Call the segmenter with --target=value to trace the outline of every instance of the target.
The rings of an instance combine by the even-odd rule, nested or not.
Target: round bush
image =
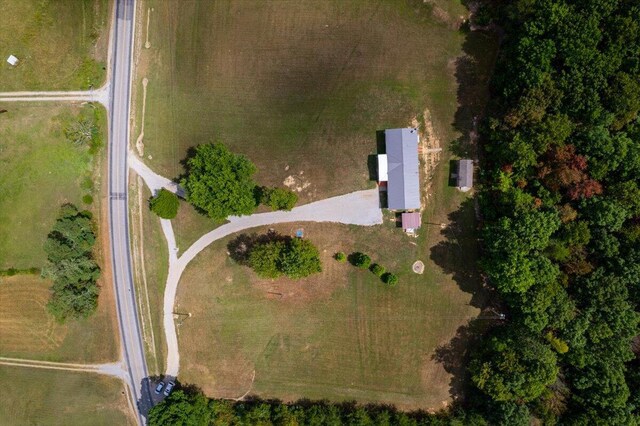
[[[381,277],[385,272],[385,268],[382,266],[378,264],[373,264],[370,268],[371,272],[375,274],[376,276]]]
[[[175,194],[163,188],[153,197],[149,201],[150,209],[161,218],[168,219],[172,219],[176,217],[179,206],[179,199]]]
[[[371,260],[369,256],[363,253],[359,252],[356,252],[351,255],[351,263],[355,266],[365,269],[366,269],[370,266],[371,262]]]
[[[335,260],[336,260],[342,263],[346,262],[347,258],[346,254],[343,252],[337,252],[334,256]]]
[[[93,198],[91,195],[87,194],[82,197],[82,199],[83,203],[89,205],[93,203]]]
[[[382,277],[382,281],[386,284],[390,286],[395,286],[398,282],[398,278],[395,274],[391,273],[385,273]]]

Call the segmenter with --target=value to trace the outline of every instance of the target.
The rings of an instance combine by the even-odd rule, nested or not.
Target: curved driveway
[[[189,263],[196,255],[213,242],[237,232],[252,228],[280,223],[297,222],[328,222],[366,226],[382,224],[383,218],[379,203],[378,189],[371,189],[334,197],[297,207],[289,211],[279,211],[229,218],[229,222],[205,234],[193,244],[178,258],[177,253],[178,249],[170,220],[162,219],[161,224],[169,249],[169,268],[164,296],[163,311],[163,323],[168,351],[167,357],[166,376],[177,377],[179,370],[179,350],[173,312],[177,290],[181,275]],[[170,184],[169,180],[155,173],[132,153],[130,153],[130,165],[154,193],[163,187],[167,188]]]

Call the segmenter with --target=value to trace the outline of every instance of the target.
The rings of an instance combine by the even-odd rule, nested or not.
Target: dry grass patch
[[[0,356],[47,360],[86,363],[113,362],[118,358],[118,347],[114,322],[112,316],[113,302],[110,288],[105,288],[105,284],[110,287],[112,283],[101,280],[102,288],[97,311],[88,319],[58,324],[46,310],[46,304],[49,299],[51,282],[32,275],[20,275],[12,277],[2,277],[0,283]]]
[[[11,390],[0,392],[0,424],[11,425],[58,425],[62,426],[135,425],[136,421],[131,416],[131,410],[127,402],[123,383],[116,379],[89,373],[58,371],[0,365],[0,381]]]

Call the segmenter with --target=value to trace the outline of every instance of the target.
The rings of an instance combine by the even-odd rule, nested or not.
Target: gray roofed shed
[[[458,162],[457,184],[456,186],[463,191],[469,191],[473,186],[473,170],[474,172],[473,160],[467,159],[463,159]]]
[[[421,208],[420,195],[419,170],[418,145],[418,129],[406,128],[399,129],[389,129],[385,130],[385,141],[388,164],[388,182],[387,186],[388,204],[388,208],[394,210],[406,210],[417,209]]]

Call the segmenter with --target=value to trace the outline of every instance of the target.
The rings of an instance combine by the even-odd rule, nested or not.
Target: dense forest
[[[634,0],[523,0],[497,7],[495,19],[505,34],[492,85],[492,104],[482,132],[484,138],[482,172],[485,186],[480,199],[484,216],[482,268],[509,311],[509,321],[486,336],[470,367],[473,383],[488,396],[492,404],[513,406],[502,411],[530,413],[548,423],[629,425],[638,423],[638,370],[631,342],[638,333],[640,297],[640,125],[640,4]]]
[[[640,3],[636,0],[523,0],[494,2],[482,7],[483,20],[491,19],[502,36],[501,51],[491,85],[491,102],[481,127],[481,188],[478,195],[483,217],[481,267],[507,313],[507,321],[489,331],[469,362],[470,384],[466,401],[446,416],[394,417],[387,424],[486,424],[527,425],[535,417],[545,424],[608,425],[635,425],[640,423],[640,368],[638,357],[640,294],[640,104]],[[344,415],[335,424],[382,424],[376,412],[363,410],[356,416]],[[154,416],[169,409],[172,399],[154,409]],[[312,424],[301,411],[298,424]],[[271,417],[265,424],[295,424],[278,422]]]

